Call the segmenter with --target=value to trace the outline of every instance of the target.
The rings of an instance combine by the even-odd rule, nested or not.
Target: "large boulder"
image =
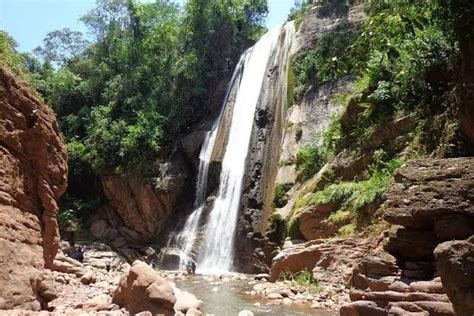
[[[43,269],[51,267],[59,247],[59,234],[56,216],[58,208],[57,201],[65,190],[67,182],[67,155],[65,146],[61,137],[54,113],[25,83],[16,79],[13,74],[0,66],[0,245],[0,309],[19,308],[35,310],[45,307],[48,301],[52,299],[54,287],[50,286]]]
[[[124,308],[131,313],[135,314],[140,312],[147,311],[151,312],[153,315],[158,314],[173,314],[176,312],[181,312],[185,314],[188,309],[199,309],[201,302],[192,294],[181,290],[169,283],[147,264],[141,261],[135,261],[129,271],[122,276],[119,285],[114,294],[112,302]]]
[[[436,260],[438,270],[441,276],[443,286],[453,305],[455,311],[458,316],[472,316],[474,313],[474,235],[467,240],[446,242],[441,244],[436,248],[434,253]]]
[[[281,273],[297,273],[304,270],[312,271],[314,278],[319,281],[336,284],[347,284],[351,278],[353,269],[356,267],[366,253],[377,244],[377,240],[371,239],[349,239],[343,239],[315,240],[300,244],[294,244],[286,245],[280,253],[272,261],[270,280],[274,281],[279,278]]]
[[[173,312],[173,308],[176,301],[173,288],[166,280],[159,276],[157,272],[144,262],[135,261],[128,273],[124,274],[121,278],[119,285],[113,296],[113,303],[125,308],[132,313],[138,313],[144,311],[149,311],[154,314],[168,314]]]

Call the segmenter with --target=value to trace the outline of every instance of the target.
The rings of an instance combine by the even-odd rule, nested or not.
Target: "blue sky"
[[[22,52],[28,52],[40,45],[46,34],[50,31],[66,27],[86,33],[86,29],[78,19],[95,5],[95,0],[0,0],[0,29],[7,31],[16,40],[19,45],[18,50]],[[268,0],[269,6],[269,14],[267,20],[267,27],[271,29],[283,23],[286,19],[290,9],[293,6],[294,0]],[[186,0],[179,0],[176,2],[183,2]]]

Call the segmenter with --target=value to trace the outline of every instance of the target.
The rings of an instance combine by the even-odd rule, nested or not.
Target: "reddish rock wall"
[[[56,221],[57,207],[57,200],[65,190],[67,181],[67,155],[53,111],[40,100],[35,93],[22,82],[15,79],[14,75],[4,68],[0,66],[0,268],[0,309],[12,308],[39,309],[48,298],[43,269],[50,267],[58,250],[59,238],[58,226]]]

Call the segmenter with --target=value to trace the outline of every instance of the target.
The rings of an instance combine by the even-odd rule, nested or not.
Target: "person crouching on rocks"
[[[83,263],[84,259],[84,254],[86,247],[87,246],[80,246],[76,248],[72,255],[72,258],[82,263]]]

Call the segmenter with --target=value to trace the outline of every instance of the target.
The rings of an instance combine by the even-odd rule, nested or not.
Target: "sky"
[[[95,0],[0,0],[0,29],[8,32],[17,42],[19,46],[16,48],[21,52],[29,52],[41,44],[43,39],[48,32],[67,27],[71,29],[87,33],[86,27],[78,20],[84,14],[95,6]],[[266,24],[269,29],[274,28],[284,23],[294,2],[293,0],[268,0],[269,8],[269,14],[267,18]],[[179,4],[186,0],[177,0]]]

